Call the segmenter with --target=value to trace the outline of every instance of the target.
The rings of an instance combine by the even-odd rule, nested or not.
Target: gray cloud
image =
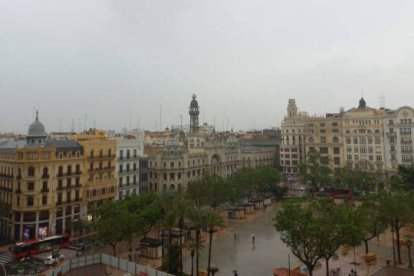
[[[0,131],[14,131],[25,132],[33,117],[33,107],[39,108],[41,118],[48,130],[58,130],[61,121],[63,130],[70,130],[73,118],[76,128],[83,123],[86,112],[88,126],[117,129],[130,124],[152,129],[159,126],[159,109],[162,105],[162,127],[179,124],[182,113],[184,123],[188,122],[188,106],[191,94],[196,92],[202,110],[200,118],[212,124],[214,119],[219,129],[232,126],[237,129],[277,126],[285,113],[288,98],[296,98],[300,109],[312,113],[336,112],[340,106],[348,108],[356,105],[362,92],[369,106],[378,107],[380,95],[385,94],[386,106],[393,108],[403,105],[413,105],[414,37],[414,3],[410,1],[343,1],[313,0],[275,1],[271,0],[185,1],[181,0],[121,1],[21,1],[5,0],[0,2]]]

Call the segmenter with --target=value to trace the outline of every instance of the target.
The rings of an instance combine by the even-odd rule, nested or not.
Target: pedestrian
[[[233,276],[238,276],[238,274],[236,270],[233,270],[233,274],[234,272]]]
[[[237,233],[235,231],[234,236],[234,240],[237,240]]]
[[[255,245],[255,236],[253,233],[251,236],[252,240],[252,244]]]

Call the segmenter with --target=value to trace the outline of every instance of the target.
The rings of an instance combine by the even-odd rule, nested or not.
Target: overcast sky
[[[73,122],[76,130],[83,127],[86,115],[87,127],[118,129],[131,126],[149,129],[159,129],[160,105],[163,128],[180,122],[181,113],[184,125],[189,123],[188,108],[192,93],[196,94],[201,107],[200,122],[216,123],[217,129],[233,127],[235,130],[279,126],[285,114],[289,98],[296,98],[299,109],[314,114],[338,111],[342,105],[346,109],[356,106],[362,94],[369,107],[380,107],[380,97],[384,95],[386,107],[395,108],[404,105],[414,106],[414,1],[356,0],[339,1],[329,0],[150,0],[119,0],[41,1],[0,0],[0,132],[13,131],[25,133],[34,116],[34,108],[39,109],[41,121],[45,124],[47,131],[70,130]]]

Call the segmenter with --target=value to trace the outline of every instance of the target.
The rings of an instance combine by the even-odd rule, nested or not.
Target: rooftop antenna
[[[160,104],[160,110],[159,121],[160,133],[162,131],[162,127],[161,120],[162,116],[161,118],[162,114],[162,107]]]
[[[63,119],[59,118],[59,132],[62,132],[62,120]]]
[[[383,94],[379,96],[379,106],[380,108],[385,107],[385,95],[383,92]]]
[[[73,117],[72,120],[71,131],[72,133],[75,132],[75,123]]]
[[[84,118],[84,129],[86,132],[86,125],[87,117],[87,113],[85,113]]]
[[[181,131],[183,131],[183,127],[182,118],[182,114],[180,114],[180,119],[181,127]]]

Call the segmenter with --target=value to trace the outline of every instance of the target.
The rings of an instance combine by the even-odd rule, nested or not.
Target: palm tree
[[[212,239],[214,232],[216,232],[218,228],[222,229],[226,227],[223,217],[219,215],[219,214],[215,212],[210,210],[205,213],[204,218],[205,225],[208,227],[209,237],[209,241],[208,262],[208,268],[207,266],[208,275],[210,275],[211,265],[211,259],[212,243]]]
[[[198,209],[193,209],[191,213],[189,214],[189,218],[196,232],[195,235],[195,244],[196,264],[196,275],[198,276],[199,270],[199,259],[200,241],[201,227],[205,225],[205,211],[201,209],[197,208]]]

